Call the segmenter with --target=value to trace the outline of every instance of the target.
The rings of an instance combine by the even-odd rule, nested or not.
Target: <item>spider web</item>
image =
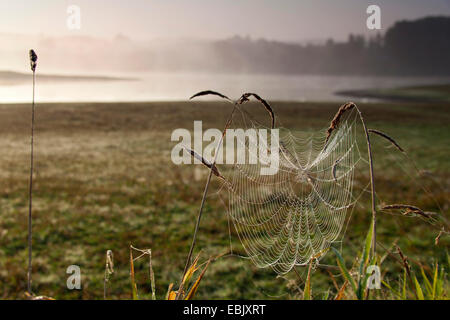
[[[228,214],[247,256],[258,267],[263,268],[270,267],[279,274],[284,274],[290,271],[294,266],[305,265],[311,262],[318,263],[333,242],[337,241],[345,224],[347,211],[356,201],[353,195],[354,175],[357,164],[363,159],[357,144],[356,133],[357,114],[352,110],[332,134],[327,144],[323,144],[326,138],[325,129],[317,133],[303,132],[292,132],[284,128],[280,128],[279,171],[273,175],[261,175],[261,166],[269,162],[270,152],[255,155],[259,160],[257,164],[236,164],[224,173],[225,181],[224,185],[228,190]],[[260,129],[265,127],[250,117],[248,113],[239,108],[241,124],[233,118],[234,127]],[[255,141],[246,140],[242,146],[249,155],[254,149],[252,145]],[[258,141],[266,144],[268,151],[271,141],[268,133],[268,142]]]

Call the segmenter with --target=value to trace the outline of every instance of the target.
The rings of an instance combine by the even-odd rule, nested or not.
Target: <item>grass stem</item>
[[[216,163],[219,151],[222,145],[224,136],[225,136],[226,132],[232,121],[233,116],[237,107],[237,103],[235,103],[232,111],[228,119],[224,129],[220,140],[216,148],[214,158],[207,180],[203,194],[199,211],[197,218],[191,245],[190,248],[185,266],[181,279],[183,279],[188,269],[191,262],[193,251],[195,247],[197,235],[202,215],[205,202],[214,168]],[[178,299],[183,290],[183,281],[181,280],[179,289],[177,295],[176,299]]]
[[[34,133],[35,111],[35,70],[33,70],[33,82],[32,105],[31,133],[31,141],[30,164],[29,192],[28,223],[28,262],[27,283],[27,287],[28,293],[32,294],[32,290],[31,286],[32,280],[32,201],[33,179],[34,157]]]

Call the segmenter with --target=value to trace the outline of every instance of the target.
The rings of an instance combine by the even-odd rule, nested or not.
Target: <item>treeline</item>
[[[94,73],[121,72],[155,72],[264,73],[287,74],[327,74],[350,75],[354,74],[385,75],[450,75],[450,17],[430,17],[418,20],[397,22],[383,34],[379,33],[369,38],[358,35],[350,35],[346,41],[338,42],[331,39],[321,44],[312,44],[306,45],[276,41],[256,40],[236,36],[230,39],[215,41],[187,39],[181,40],[154,40],[140,43],[119,35],[112,39],[106,39],[83,36],[69,36],[61,37],[39,36],[32,41],[29,37],[19,38],[15,35],[0,34],[0,41],[5,49],[0,51],[0,61],[10,70],[15,65],[23,67],[23,54],[31,45],[40,52],[45,66],[50,70],[62,70],[79,73],[85,71]]]
[[[274,41],[260,40],[238,37],[213,43],[214,61],[208,67],[228,71],[256,73],[319,74],[371,74],[386,75],[390,74],[401,75],[450,75],[450,17],[430,17],[412,21],[400,21],[386,31],[384,35],[379,34],[368,39],[359,35],[350,35],[346,42],[336,42],[331,39],[324,44],[318,45],[308,45],[290,44]]]

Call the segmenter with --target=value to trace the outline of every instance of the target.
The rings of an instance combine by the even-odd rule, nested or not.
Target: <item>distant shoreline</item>
[[[72,82],[81,81],[85,82],[92,81],[138,81],[138,78],[115,77],[107,76],[99,76],[77,75],[66,75],[44,74],[38,74],[37,77],[40,81],[49,81],[47,82],[56,81]],[[0,85],[17,85],[30,80],[30,74],[12,71],[0,71]]]
[[[359,98],[368,98],[389,101],[418,102],[450,102],[450,84],[446,84],[444,85],[435,85],[417,86],[396,88],[384,89],[374,89],[352,90],[338,91],[334,93],[339,96],[345,96]]]

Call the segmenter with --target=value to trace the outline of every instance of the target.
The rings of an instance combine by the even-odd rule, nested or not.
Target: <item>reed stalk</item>
[[[29,54],[30,60],[30,65],[32,72],[33,85],[32,94],[32,106],[31,129],[30,164],[29,193],[28,196],[29,197],[28,224],[28,261],[27,284],[27,289],[29,294],[32,294],[32,234],[32,200],[33,180],[34,158],[34,135],[35,113],[35,84],[36,76],[37,56],[34,50],[30,50]]]

